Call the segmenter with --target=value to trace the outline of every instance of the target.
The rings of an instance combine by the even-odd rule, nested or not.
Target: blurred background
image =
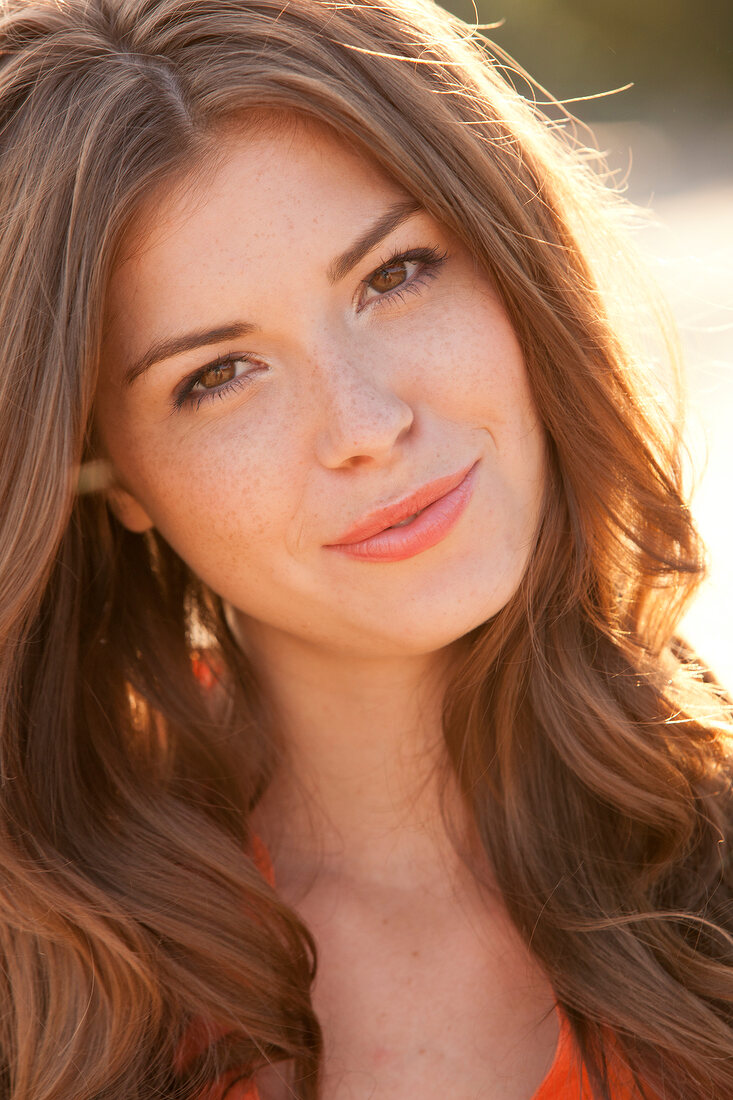
[[[637,242],[673,307],[685,352],[689,408],[688,437],[696,485],[692,507],[710,553],[710,576],[681,629],[707,664],[733,691],[733,0],[698,0],[694,5],[682,0],[475,0],[443,0],[443,5],[468,23],[501,23],[484,33],[593,130],[629,200],[653,212],[653,221],[638,231]],[[515,81],[523,95],[530,89]]]

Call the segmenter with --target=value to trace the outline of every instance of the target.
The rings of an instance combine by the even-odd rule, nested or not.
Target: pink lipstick
[[[433,481],[402,500],[370,513],[346,531],[332,544],[328,544],[326,548],[363,560],[386,562],[404,560],[432,547],[442,541],[454,527],[468,504],[473,490],[478,462],[474,462],[471,466],[451,475]]]

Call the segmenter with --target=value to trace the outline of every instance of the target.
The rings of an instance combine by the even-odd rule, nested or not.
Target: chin
[[[416,608],[392,606],[386,621],[366,625],[360,637],[352,635],[354,652],[368,649],[371,654],[383,657],[426,655],[447,648],[496,616],[509,603],[519,587],[521,576],[514,584],[488,594],[457,594],[448,602],[445,598],[447,587],[440,600],[431,601],[429,605]]]

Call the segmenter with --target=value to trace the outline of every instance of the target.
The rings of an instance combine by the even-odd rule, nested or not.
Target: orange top
[[[594,1100],[585,1071],[580,1065],[580,1060],[574,1047],[570,1025],[558,1007],[560,1031],[554,1060],[548,1074],[531,1100]],[[198,1100],[260,1100],[257,1088],[250,1082],[236,1079],[236,1073],[231,1073],[216,1081],[201,1094]],[[178,1064],[184,1064],[216,1038],[215,1029],[208,1028],[202,1023],[198,1023],[190,1029],[178,1054]],[[275,884],[274,871],[267,849],[256,835],[253,839],[253,855],[256,863],[263,876],[274,889]],[[633,1100],[637,1095],[631,1084],[625,1082],[619,1066],[619,1073],[613,1087],[613,1100]]]

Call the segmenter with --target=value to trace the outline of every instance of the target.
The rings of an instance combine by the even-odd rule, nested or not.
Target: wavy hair
[[[156,533],[132,534],[114,520],[101,493],[77,493],[79,466],[94,455],[92,420],[106,290],[127,227],[145,199],[205,158],[220,127],[259,113],[296,112],[327,125],[378,161],[391,177],[464,242],[497,288],[519,340],[548,442],[549,485],[535,550],[518,591],[501,613],[466,637],[443,705],[447,768],[453,768],[511,917],[551,980],[598,1096],[610,1100],[609,1042],[639,1090],[675,1100],[710,1100],[733,1095],[733,924],[731,754],[726,703],[674,633],[702,573],[704,560],[683,494],[678,425],[655,410],[646,382],[645,351],[628,340],[623,287],[640,283],[613,225],[618,204],[566,132],[506,82],[506,61],[476,32],[424,0],[2,0],[0,39],[0,1094],[9,1100],[135,1100],[192,1096],[221,1072],[251,1075],[269,1062],[287,1065],[294,1097],[318,1097],[322,1034],[309,997],[317,958],[310,931],[265,882],[253,863],[248,818],[274,772],[277,744],[266,694],[228,628],[224,607]],[[207,692],[193,672],[196,643],[205,630],[221,690]],[[205,1034],[185,1066],[175,1055],[197,1019]]]

